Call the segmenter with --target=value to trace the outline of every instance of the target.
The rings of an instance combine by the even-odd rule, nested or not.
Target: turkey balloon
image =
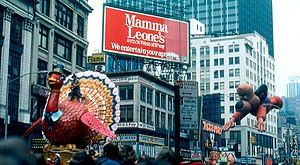
[[[252,115],[256,116],[257,121],[256,126],[259,131],[265,131],[265,124],[264,122],[266,118],[266,114],[271,110],[275,108],[275,109],[279,109],[283,107],[283,102],[281,98],[277,96],[274,96],[268,97],[268,90],[267,86],[263,83],[254,93],[254,91],[251,85],[246,83],[244,84],[240,84],[237,88],[237,94],[239,95],[240,99],[240,100],[236,102],[235,107],[236,111],[231,117],[229,121],[225,123],[223,127],[223,131],[227,131],[231,128],[234,127],[236,122],[242,120],[246,115],[250,113]]]
[[[28,135],[31,131],[41,124],[42,126],[42,130],[45,136],[49,141],[51,145],[57,146],[62,145],[66,146],[69,145],[84,148],[93,140],[107,137],[112,139],[117,136],[113,133],[117,128],[117,124],[120,119],[119,103],[120,97],[119,99],[118,89],[112,81],[105,75],[98,72],[89,71],[81,72],[65,77],[62,71],[64,66],[58,64],[48,75],[48,84],[50,88],[49,96],[45,107],[43,116],[35,122],[32,125],[25,133],[24,136]]]

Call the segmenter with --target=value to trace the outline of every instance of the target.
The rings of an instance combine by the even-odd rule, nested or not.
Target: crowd
[[[158,154],[156,158],[149,157],[148,155],[143,154],[138,157],[132,146],[124,145],[119,148],[118,144],[111,142],[109,142],[103,145],[103,152],[101,155],[97,155],[93,150],[87,151],[89,152],[84,151],[75,153],[69,162],[69,165],[175,165],[179,165],[182,159],[176,157],[174,152],[168,149],[164,149]],[[44,155],[40,153],[33,153],[28,147],[26,143],[23,139],[15,137],[0,141],[0,164],[11,165],[62,165],[61,159],[59,154],[55,154],[55,160],[45,159]]]

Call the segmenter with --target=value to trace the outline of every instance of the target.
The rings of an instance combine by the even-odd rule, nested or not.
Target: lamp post
[[[8,107],[8,103],[9,99],[8,101],[9,93],[9,87],[10,83],[11,83],[27,75],[36,74],[44,73],[48,73],[48,71],[46,70],[41,70],[43,71],[31,72],[27,73],[15,78],[11,80],[7,80],[7,84],[6,97],[6,102],[5,117],[4,121],[5,127],[5,135],[4,139],[7,140],[7,131],[9,122]]]

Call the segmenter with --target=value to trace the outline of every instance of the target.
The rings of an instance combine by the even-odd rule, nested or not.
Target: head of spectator
[[[179,160],[176,158],[175,154],[172,150],[166,149],[164,149],[158,154],[157,159],[158,160],[160,160],[168,162],[173,165],[179,164]]]
[[[152,158],[145,160],[139,163],[136,164],[139,165],[174,165],[164,160],[159,160]]]
[[[147,154],[143,154],[139,156],[137,160],[137,163],[142,163],[144,161],[150,160],[151,159],[150,156],[146,155]]]
[[[103,149],[103,156],[104,156],[110,159],[115,160],[119,160],[120,158],[118,145],[117,144],[112,142],[107,142],[109,143],[104,144]]]
[[[10,137],[6,140],[4,140],[4,139],[0,141],[0,162],[7,165],[30,165],[35,164],[35,160],[34,156],[30,153],[30,150],[23,139],[16,137]]]
[[[95,165],[95,163],[92,157],[85,152],[86,151],[83,151],[75,153],[69,163],[69,165]]]
[[[134,165],[137,159],[136,156],[135,151],[132,146],[128,145],[123,145],[120,149],[120,154],[121,160],[122,160],[124,164],[129,165]]]

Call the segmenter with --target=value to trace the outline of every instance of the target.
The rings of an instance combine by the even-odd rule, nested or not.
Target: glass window
[[[220,82],[220,90],[224,90],[224,82]]]
[[[210,55],[210,47],[208,46],[205,47],[206,51],[205,50],[206,54],[206,55]]]
[[[221,111],[220,109],[221,113],[223,113],[225,112],[224,108],[225,110],[224,106],[222,106],[220,107]]]
[[[229,93],[229,99],[230,101],[234,101],[234,93]]]
[[[234,108],[235,110],[234,106],[230,106],[230,113],[234,113]]]
[[[161,102],[160,92],[156,91],[155,94],[155,105],[158,107],[160,107],[160,100]]]
[[[192,59],[195,59],[196,57],[196,48],[192,47],[191,50]],[[203,53],[204,55],[204,51],[203,49]]]
[[[218,82],[214,82],[214,90],[218,90],[219,88],[219,83]]]
[[[240,64],[240,58],[239,57],[235,57],[235,64]]]
[[[229,57],[229,65],[233,65],[233,57]]]
[[[44,26],[40,24],[39,35],[39,46],[47,50],[48,50],[48,37],[49,29]]]
[[[84,48],[81,47],[77,45],[77,46],[76,50],[77,48],[76,57],[77,55],[76,59],[76,63],[77,65],[82,67],[86,67],[86,64],[84,59],[87,57],[84,57]]]
[[[57,0],[55,4],[55,20],[60,24],[70,30],[72,30],[73,13],[72,10],[71,10],[59,1]]]
[[[55,54],[69,61],[71,61],[71,57],[72,43],[68,40],[64,38],[56,33],[55,32],[54,41],[54,54]]]
[[[165,128],[166,124],[166,113],[162,112],[161,113],[161,128]]]
[[[18,16],[17,14],[13,14],[11,20],[11,27],[10,36],[10,40],[21,44],[22,42],[22,21],[23,23],[22,17]]]
[[[144,106],[140,106],[140,122],[145,123],[146,115],[145,113],[146,109],[145,111],[146,108]]]
[[[125,86],[119,86],[120,100],[132,100],[133,98],[133,85],[129,85]]]
[[[141,84],[140,98],[140,100],[145,102],[146,100],[146,87],[142,85]]]
[[[224,70],[220,70],[219,73],[220,73],[220,77],[223,78],[224,76]]]
[[[241,69],[237,68],[235,70],[235,75],[236,77],[240,76],[240,70]]]
[[[41,12],[47,16],[49,16],[50,1],[51,0],[41,0],[40,3],[40,8]]]
[[[214,73],[214,78],[218,78],[219,74],[218,76],[219,73],[218,70],[215,70]]]
[[[217,50],[219,50],[217,45],[216,47],[215,45],[214,50],[214,54],[218,54],[219,51]]]
[[[214,59],[214,66],[218,66],[218,59]]]
[[[80,37],[84,37],[84,18],[78,15],[77,16],[77,33]]]
[[[37,74],[37,84],[44,86],[46,86],[47,76],[47,74]],[[43,60],[39,59],[38,60],[38,69],[39,71],[46,70],[47,70],[47,62]]]
[[[233,52],[233,45],[229,45],[229,53]]]
[[[204,67],[205,64],[204,63],[205,61],[204,60],[200,60],[200,67]]]
[[[133,122],[133,105],[120,105],[120,112],[121,110],[120,118],[120,122]]]
[[[168,109],[169,111],[173,111],[174,110],[174,106],[173,101],[174,100],[170,95],[168,98]]]
[[[220,46],[219,49],[219,54],[223,54],[224,52],[224,46]]]
[[[234,81],[229,81],[229,88],[231,89],[235,88],[234,83]]]
[[[166,109],[166,95],[162,93],[161,96],[161,107],[162,109]]]
[[[147,103],[152,104],[153,102],[153,89],[147,88]]]
[[[200,50],[200,54],[201,56],[204,55],[204,47],[201,47]]]
[[[234,77],[234,70],[233,69],[229,69],[229,77]]]
[[[234,52],[239,52],[239,44],[235,44],[234,47]]]
[[[210,90],[210,83],[206,83],[206,90]]]
[[[152,125],[153,125],[152,117],[152,113],[154,111],[150,108],[147,108],[147,124]]]
[[[219,65],[222,66],[224,65],[224,58],[220,58],[219,61]]]
[[[209,67],[210,65],[210,60],[208,58],[206,61],[206,67]]]
[[[160,111],[156,110],[155,111],[155,126],[157,127],[161,126],[159,124],[160,115]]]

